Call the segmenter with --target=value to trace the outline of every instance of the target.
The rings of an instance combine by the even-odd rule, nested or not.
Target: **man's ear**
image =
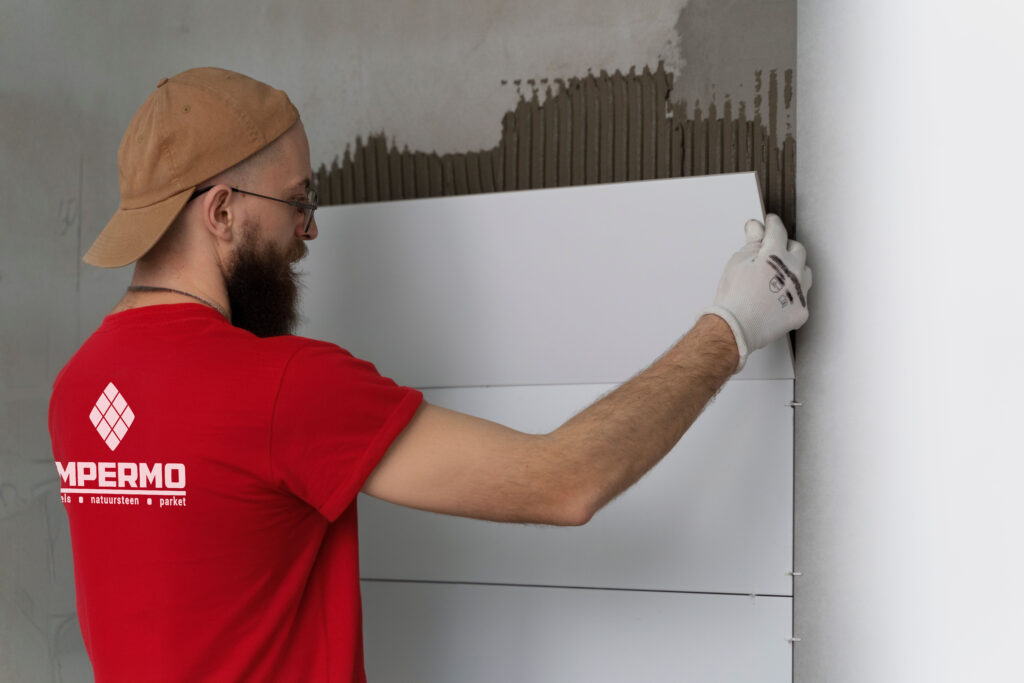
[[[217,184],[207,192],[203,202],[202,217],[204,227],[215,237],[226,242],[231,242],[236,236],[241,224],[238,202],[234,201],[236,195],[227,184]]]

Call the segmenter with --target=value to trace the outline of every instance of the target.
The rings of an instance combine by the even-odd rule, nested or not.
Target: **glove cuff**
[[[743,368],[749,353],[740,324],[733,314],[723,307],[714,305],[704,308],[699,314],[698,319],[705,314],[712,314],[721,318],[728,324],[732,331],[739,351],[739,363],[733,374],[739,373]]]

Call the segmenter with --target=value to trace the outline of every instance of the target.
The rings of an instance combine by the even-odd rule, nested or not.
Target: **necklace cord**
[[[187,296],[197,300],[213,308],[223,315],[230,322],[230,316],[226,310],[216,303],[194,294],[185,291],[167,287],[140,285],[128,286],[127,291],[134,292],[168,292],[175,293]]]

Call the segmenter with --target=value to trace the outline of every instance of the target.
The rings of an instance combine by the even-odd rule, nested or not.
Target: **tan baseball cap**
[[[188,70],[170,78],[163,78],[134,116],[123,137],[118,152],[120,207],[84,256],[83,261],[91,265],[114,268],[130,264],[142,256],[157,242],[180,212],[199,183],[216,175],[258,152],[283,134],[299,120],[299,113],[284,92],[236,72],[210,67]]]

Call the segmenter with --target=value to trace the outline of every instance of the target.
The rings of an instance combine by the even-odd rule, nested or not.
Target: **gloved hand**
[[[735,372],[742,370],[749,354],[804,324],[808,318],[807,296],[812,280],[811,269],[806,266],[806,250],[798,241],[790,240],[781,219],[776,214],[768,214],[764,225],[754,218],[745,223],[746,245],[731,257],[720,281],[713,305],[702,310],[700,315],[714,314],[724,319],[733,331],[741,358]]]

